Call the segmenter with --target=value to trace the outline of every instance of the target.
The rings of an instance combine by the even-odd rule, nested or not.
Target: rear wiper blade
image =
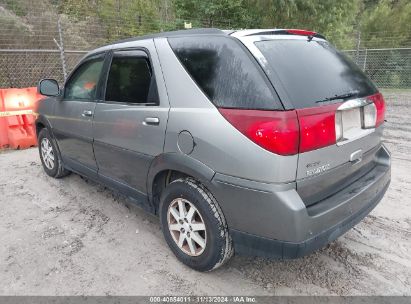
[[[338,95],[337,94],[331,97],[328,97],[322,100],[319,100],[315,102],[318,103],[330,101],[340,99],[344,99],[352,97],[358,96],[359,91],[352,91],[354,92],[350,92]]]

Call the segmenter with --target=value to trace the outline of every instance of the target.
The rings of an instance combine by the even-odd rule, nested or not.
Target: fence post
[[[60,56],[62,67],[64,81],[65,81],[67,77],[66,64],[64,49],[64,43],[62,31],[61,20],[59,16],[57,23],[59,36],[59,42],[55,41],[57,40],[55,38],[54,41],[56,44],[60,52]]]
[[[361,32],[359,29],[357,32],[357,36],[356,53],[356,63],[358,66],[359,62],[360,49],[361,43]]]
[[[364,73],[366,69],[367,57],[368,49],[366,47],[364,57],[363,68]]]

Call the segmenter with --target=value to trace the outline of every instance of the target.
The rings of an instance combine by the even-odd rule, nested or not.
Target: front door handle
[[[144,120],[143,124],[148,125],[159,125],[160,121],[159,118],[155,117],[146,117]]]
[[[82,116],[85,117],[92,117],[93,116],[93,112],[89,110],[85,110],[84,112],[83,110]]]

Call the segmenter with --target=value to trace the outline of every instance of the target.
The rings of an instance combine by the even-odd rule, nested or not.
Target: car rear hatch
[[[373,84],[353,62],[320,36],[313,32],[294,30],[282,30],[261,32],[255,31],[234,33],[252,53],[264,70],[278,94],[287,112],[296,112],[299,126],[298,165],[296,175],[297,190],[308,207],[336,193],[367,174],[377,165],[381,142],[382,124],[384,120],[385,106],[384,99]]]

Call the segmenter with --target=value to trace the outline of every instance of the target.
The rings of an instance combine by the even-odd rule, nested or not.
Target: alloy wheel
[[[193,256],[198,256],[202,254],[206,248],[207,236],[206,226],[198,209],[188,200],[181,198],[177,198],[172,201],[168,209],[167,216],[168,227],[174,241],[181,250],[188,255]]]
[[[52,146],[48,138],[43,138],[41,142],[41,152],[44,164],[50,170],[52,170],[54,167],[55,156],[54,153]]]

